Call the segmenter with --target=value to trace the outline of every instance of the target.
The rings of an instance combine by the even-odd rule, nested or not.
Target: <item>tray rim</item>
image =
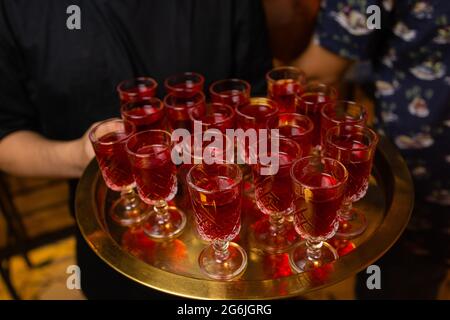
[[[309,272],[302,273],[276,279],[254,280],[220,281],[188,277],[163,270],[146,263],[123,250],[107,232],[103,224],[99,219],[99,215],[95,201],[95,188],[99,182],[100,175],[97,163],[94,158],[85,170],[77,187],[75,203],[76,215],[76,221],[84,238],[92,250],[106,263],[115,270],[134,281],[151,288],[180,297],[199,299],[273,299],[294,297],[338,283],[364,269],[385,254],[397,240],[405,229],[410,217],[414,202],[414,193],[412,179],[405,162],[396,148],[387,138],[382,136],[377,149],[377,158],[381,155],[391,168],[394,190],[390,200],[391,204],[382,222],[375,233],[350,254],[340,258],[333,266],[334,270],[328,282],[319,284],[312,282],[313,275]],[[283,282],[295,288],[283,296],[271,296],[262,294],[268,287],[275,287]],[[243,290],[238,288],[237,284],[245,282],[251,284]]]

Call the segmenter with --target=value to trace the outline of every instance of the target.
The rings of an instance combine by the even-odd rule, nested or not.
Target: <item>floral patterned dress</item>
[[[395,143],[407,160],[418,187],[423,190],[428,201],[450,207],[450,13],[450,1],[444,0],[414,1],[410,0],[394,1],[361,0],[335,1],[329,0],[322,3],[322,9],[315,38],[321,46],[344,57],[355,60],[368,59],[373,62],[379,126]],[[373,4],[378,5],[381,10],[381,29],[369,29],[366,23],[367,19],[366,8]]]
[[[446,252],[448,260],[450,203],[450,0],[355,0],[339,1],[328,0],[323,2],[314,38],[319,45],[341,56],[353,60],[371,60],[377,110],[377,124],[379,131],[392,139],[400,150],[407,162],[415,183],[417,205],[409,226],[410,234],[416,232],[411,249],[418,254],[429,255],[431,247],[437,246],[436,235],[440,234],[439,240],[444,239],[444,243],[437,244]],[[380,11],[381,29],[372,29],[367,26],[367,19],[374,12],[366,13],[367,8],[375,4]]]

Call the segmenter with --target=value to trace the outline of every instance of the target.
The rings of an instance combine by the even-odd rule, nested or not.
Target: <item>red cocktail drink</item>
[[[200,164],[192,167],[189,172],[187,178],[191,200],[194,211],[197,229],[202,238],[213,243],[203,250],[199,258],[199,264],[202,271],[211,278],[223,280],[228,280],[239,276],[245,269],[247,262],[247,254],[238,244],[228,242],[238,235],[241,225],[241,209],[243,185],[242,180],[242,174],[238,166],[233,164],[224,164],[206,165]]]
[[[216,240],[229,241],[236,237],[240,230],[241,214],[241,198],[239,188],[228,192],[208,194],[202,199],[196,196],[192,200],[193,207],[196,218],[198,230],[203,239],[209,241]],[[222,188],[232,188],[236,181],[228,177],[213,176],[209,179],[199,182],[197,187],[207,190],[216,190]]]
[[[132,166],[139,194],[142,200],[147,203],[153,205],[157,201],[161,199],[171,200],[174,196],[177,189],[176,168],[171,158],[171,148],[166,146],[155,144],[138,148],[133,158]]]
[[[367,221],[364,214],[356,210],[352,209],[352,203],[359,200],[366,194],[369,184],[370,175],[378,138],[375,132],[370,129],[363,126],[344,124],[330,128],[327,132],[324,147],[324,151],[327,156],[334,158],[338,160],[345,165],[349,173],[349,179],[346,190],[344,203],[342,209],[339,214],[340,222],[340,227],[337,234],[338,238],[347,239],[353,238],[363,233],[367,226]]]
[[[192,124],[193,129],[195,121],[201,122],[202,131],[205,131],[209,129],[217,129],[225,134],[227,129],[235,129],[235,123],[236,113],[233,107],[222,103],[211,103],[203,107],[197,108],[192,108],[188,110]]]
[[[163,104],[158,98],[150,97],[146,97],[135,101],[124,103],[121,108],[121,114],[124,119],[134,124],[137,132],[153,129],[165,129],[165,112]]]
[[[115,118],[101,122],[91,129],[89,133],[89,137],[94,149],[96,156],[102,175],[107,186],[114,191],[121,192],[121,198],[112,205],[110,212],[112,219],[117,223],[124,226],[129,226],[141,222],[147,217],[148,213],[146,206],[140,202],[134,192],[133,188],[135,184],[126,150],[126,143],[135,131],[135,126],[131,123],[120,119]]]
[[[177,174],[179,185],[179,192],[177,198],[179,205],[184,208],[191,208],[191,202],[189,197],[186,179],[187,174],[192,167],[197,164],[211,165],[215,163],[223,163],[232,162],[233,159],[227,160],[227,156],[231,156],[233,153],[233,149],[234,145],[226,135],[221,134],[218,140],[216,135],[209,141],[198,136],[196,140],[194,135],[191,135],[189,140],[183,140],[183,143],[180,143],[181,150],[180,155],[183,161],[180,164],[177,169]]]
[[[239,106],[245,105],[249,103],[250,97],[250,93],[251,87],[249,83],[243,80],[237,79],[226,79],[217,81],[212,84],[209,89],[212,102],[219,103],[223,103],[231,106],[235,108]]]
[[[146,97],[155,97],[156,91],[158,85],[156,81],[152,78],[146,77],[137,77],[139,78],[129,79],[122,82],[117,86],[117,90],[120,98],[121,105],[129,102],[139,100]]]
[[[278,151],[272,150],[269,143],[266,151],[258,150],[256,157],[257,163],[252,166],[255,195],[255,200],[258,207],[264,214],[269,215],[269,220],[264,222],[270,225],[266,228],[261,225],[254,233],[255,239],[259,247],[263,250],[270,253],[278,253],[287,251],[290,246],[297,240],[297,237],[289,237],[293,226],[285,218],[293,213],[293,199],[294,197],[290,174],[290,170],[293,162],[297,159],[301,157],[302,152],[298,144],[293,140],[286,138],[278,138]],[[276,163],[274,158],[267,164],[266,160],[272,157],[277,157]],[[266,159],[263,163],[262,159]]]
[[[172,94],[177,97],[182,98],[189,98],[193,96],[198,93],[203,91],[204,81],[204,77],[197,73],[190,72],[187,72],[175,75],[174,75],[167,78],[164,82],[167,94]]]
[[[154,213],[147,220],[143,227],[145,232],[152,238],[161,239],[169,239],[178,236],[183,229],[186,223],[186,219],[184,213],[175,208],[169,208],[167,202],[175,197],[177,189],[176,168],[171,155],[173,146],[171,136],[168,132],[160,130],[150,130],[137,133],[130,137],[126,146],[128,156],[132,165],[132,169],[139,195],[144,202],[153,205]]]
[[[294,216],[295,225],[299,233],[303,236],[330,238],[332,234],[336,231],[337,215],[339,209],[342,203],[343,198],[343,194],[337,187],[339,182],[336,178],[329,174],[325,173],[316,173],[304,177],[303,182],[311,188],[304,188],[304,195],[296,200],[296,210]]]
[[[189,97],[179,97],[173,94],[169,94],[164,98],[164,103],[166,110],[168,120],[169,128],[173,130],[180,128],[192,130],[191,125],[191,120],[189,114],[189,109],[195,109],[201,112],[205,107],[205,95],[201,92],[199,92]]]
[[[279,130],[279,135],[282,137],[290,138],[298,143],[302,151],[302,154],[305,156],[309,155],[312,147],[312,138],[314,127],[313,122],[306,116],[295,113],[283,113],[279,115],[277,127]]]
[[[250,141],[250,138],[238,141],[237,142],[240,146],[240,154],[237,154],[238,159],[244,163],[249,164],[249,148],[252,143],[258,143],[259,137],[259,129],[268,129],[275,128],[277,123],[279,110],[275,101],[267,98],[257,97],[259,98],[251,98],[249,104],[238,106],[236,109],[236,127],[245,131],[244,132],[250,129],[256,130],[256,141]],[[248,167],[243,166],[244,174],[244,178],[247,184],[246,187],[246,191],[251,191],[252,187],[248,182],[251,177]]]
[[[294,67],[280,67],[273,69],[267,73],[266,77],[268,89],[268,97],[275,101],[278,105],[280,112],[296,112],[296,96],[303,92],[306,80],[305,73]]]
[[[127,130],[123,121],[117,119],[117,120],[110,121],[111,131],[107,132],[108,128],[104,128],[107,124],[95,127],[90,136],[101,172],[106,183],[109,188],[115,191],[120,191],[124,188],[134,184],[134,180],[131,172],[131,168],[125,148],[126,141],[133,134],[134,128],[130,125],[128,130]],[[102,134],[102,128],[106,131]]]
[[[333,87],[323,84],[314,82],[309,84],[305,87],[305,91],[297,96],[297,113],[308,116],[312,121],[314,125],[313,136],[313,146],[320,146],[321,122],[321,111],[324,105],[337,99],[337,91]]]
[[[356,125],[365,126],[367,119],[367,112],[364,106],[358,103],[352,101],[338,100],[325,104],[321,111],[321,143],[324,144],[325,142],[325,136],[328,130],[333,127],[341,124]]]
[[[294,224],[297,231],[305,240],[290,255],[291,263],[292,267],[299,272],[314,269],[337,259],[337,253],[328,243],[324,242],[334,236],[339,224],[337,216],[343,200],[348,177],[348,173],[344,165],[335,159],[315,156],[310,156],[297,160],[294,164],[291,170],[291,174],[295,196],[294,203]]]

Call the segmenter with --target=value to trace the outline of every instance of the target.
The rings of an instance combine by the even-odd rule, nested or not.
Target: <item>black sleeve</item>
[[[16,41],[11,25],[12,14],[8,14],[8,10],[6,1],[1,1],[0,4],[0,139],[15,131],[22,130],[36,130],[37,116],[36,111],[31,104],[26,87],[27,75],[23,57]]]
[[[260,0],[239,0],[235,1],[236,8],[234,33],[235,45],[236,47],[234,51],[235,55],[235,73],[237,77],[249,81],[252,86],[252,95],[265,95],[266,91],[265,75],[272,67],[272,57],[269,45],[267,28],[266,25],[264,11]]]

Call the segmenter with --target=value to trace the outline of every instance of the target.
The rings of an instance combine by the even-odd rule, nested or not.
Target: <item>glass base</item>
[[[247,264],[247,255],[244,249],[236,243],[230,242],[228,247],[229,257],[223,261],[217,260],[213,246],[211,245],[204,249],[201,253],[198,260],[201,271],[207,276],[213,279],[220,280],[231,280],[241,275],[245,271]]]
[[[367,227],[367,221],[365,215],[357,210],[351,209],[351,218],[348,220],[343,220],[342,217],[339,221],[339,227],[336,233],[335,237],[338,239],[352,239],[357,237],[364,233]]]
[[[297,271],[299,273],[316,269],[334,261],[339,257],[335,249],[328,243],[324,242],[320,250],[320,258],[316,260],[310,260],[307,255],[307,250],[306,241],[303,241],[290,252],[289,258],[290,264],[293,270]]]
[[[255,242],[255,246],[265,252],[270,254],[275,253],[280,253],[287,252],[292,246],[298,242],[299,238],[298,234],[295,229],[292,223],[286,222],[285,221],[283,229],[274,234],[271,228],[270,219],[264,219],[255,223],[253,231],[253,237]]]
[[[171,239],[176,237],[180,235],[186,225],[186,215],[180,210],[174,207],[169,207],[167,213],[168,214],[164,222],[160,222],[157,218],[157,214],[154,212],[150,215],[143,225],[143,229],[145,233],[150,237],[156,240],[160,240]]]
[[[110,209],[110,215],[113,221],[118,224],[122,226],[128,227],[142,223],[145,220],[151,215],[153,211],[152,208],[145,203],[138,200],[136,206],[130,209],[128,200],[121,198],[114,202]]]

